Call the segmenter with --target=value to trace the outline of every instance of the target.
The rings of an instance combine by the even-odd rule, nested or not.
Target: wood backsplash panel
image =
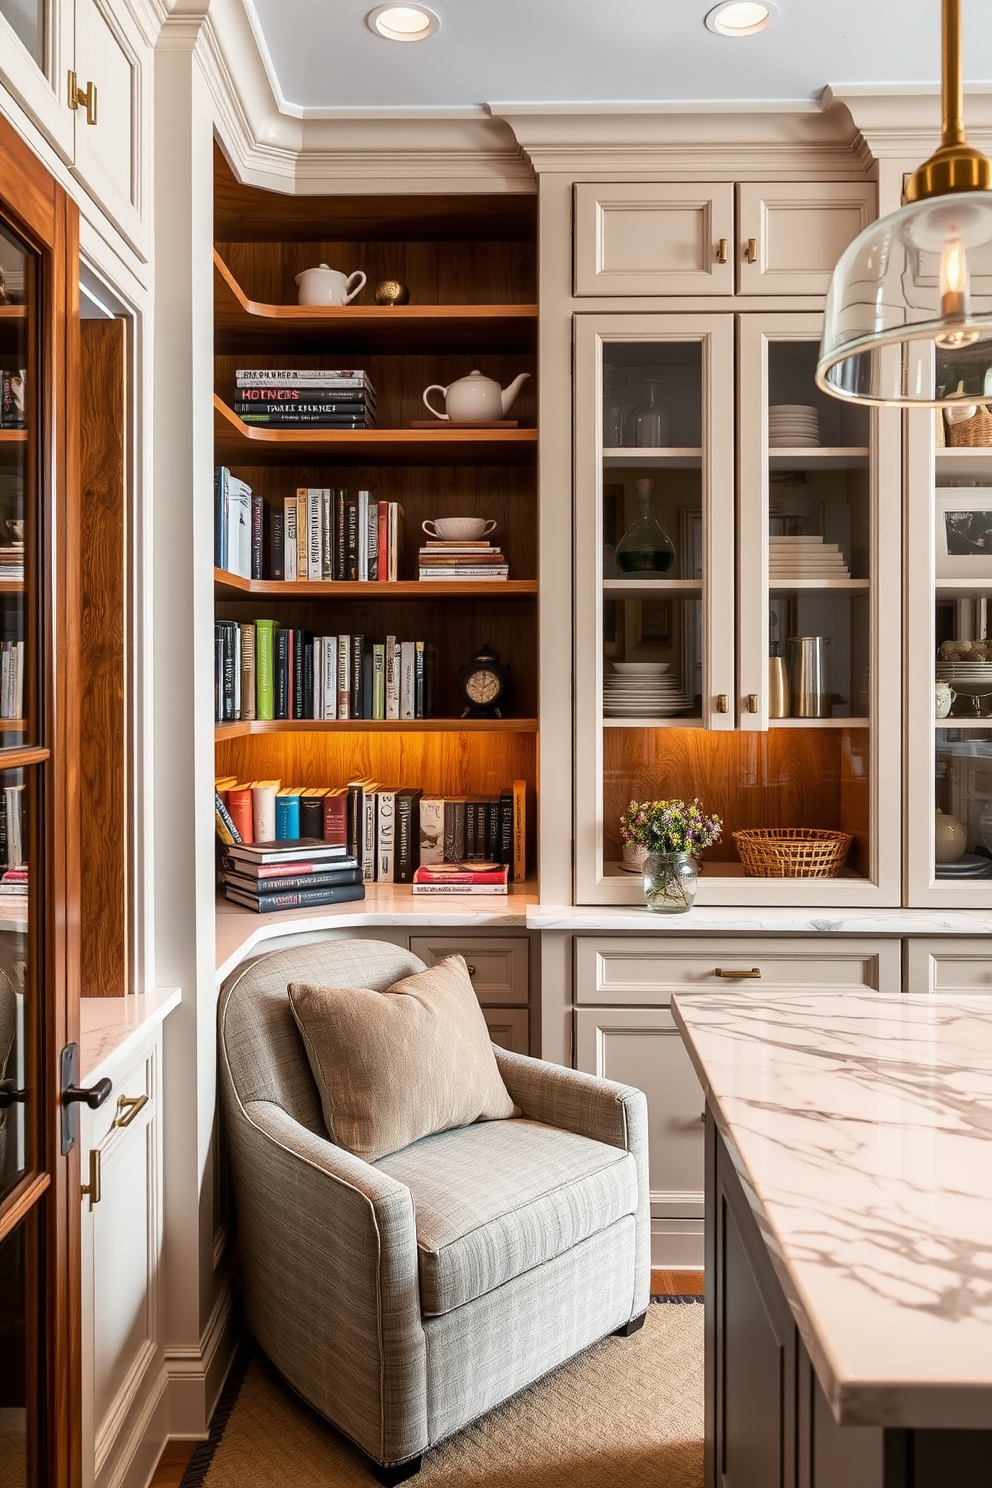
[[[713,733],[700,729],[604,729],[604,858],[619,859],[622,850],[617,820],[631,799],[700,798],[706,811],[721,816],[724,823],[723,841],[706,851],[707,861],[738,861],[731,832],[745,828],[797,826],[851,830],[844,815],[857,816],[852,803],[858,799],[851,770],[845,763],[849,731],[834,729],[784,729],[758,733]],[[846,769],[852,804],[848,807],[842,784]]]

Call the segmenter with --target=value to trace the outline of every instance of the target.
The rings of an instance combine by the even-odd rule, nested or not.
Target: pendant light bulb
[[[972,344],[980,337],[977,330],[964,330],[963,325],[970,313],[968,264],[964,245],[958,236],[947,237],[942,247],[939,272],[940,314],[942,320],[948,322],[948,329],[935,337],[935,344],[945,350],[956,350]]]

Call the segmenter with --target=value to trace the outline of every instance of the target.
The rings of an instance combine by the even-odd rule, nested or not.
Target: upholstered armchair
[[[247,963],[225,982],[219,1004],[219,1054],[223,1115],[232,1168],[246,1316],[256,1340],[290,1385],[369,1456],[380,1482],[397,1483],[417,1472],[423,1452],[610,1332],[633,1332],[644,1319],[650,1287],[646,1106],[642,1092],[495,1048],[499,1071],[521,1117],[481,1122],[432,1135],[370,1164],[330,1142],[309,1060],[286,994],[290,983],[383,990],[425,966],[407,951],[379,941],[333,940],[272,952]]]

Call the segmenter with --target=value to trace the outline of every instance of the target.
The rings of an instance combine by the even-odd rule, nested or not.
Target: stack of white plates
[[[614,673],[604,678],[604,716],[620,718],[661,717],[674,716],[692,706],[692,699],[683,693],[678,679],[669,675],[670,667],[668,663],[624,663],[614,663]]]
[[[770,406],[768,416],[769,446],[773,448],[790,447],[796,448],[820,446],[819,414],[814,406],[784,404]]]
[[[849,578],[849,571],[838,544],[826,544],[821,536],[770,536],[769,541],[769,578],[776,583],[804,578]]]
[[[954,863],[935,864],[935,878],[940,879],[980,879],[992,877],[992,859],[973,853],[967,853]]]
[[[936,669],[936,680],[947,681],[955,691],[965,696],[982,697],[992,695],[992,662],[976,662],[956,661],[942,663],[938,662]]]

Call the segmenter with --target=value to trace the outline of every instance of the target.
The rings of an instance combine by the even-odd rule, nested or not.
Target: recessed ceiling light
[[[751,35],[766,29],[777,14],[777,7],[769,0],[726,0],[713,8],[705,17],[705,25],[712,32],[722,35],[736,37]]]
[[[378,35],[394,41],[413,42],[425,40],[439,29],[439,19],[435,13],[421,5],[383,5],[375,8],[367,15],[367,24]]]

